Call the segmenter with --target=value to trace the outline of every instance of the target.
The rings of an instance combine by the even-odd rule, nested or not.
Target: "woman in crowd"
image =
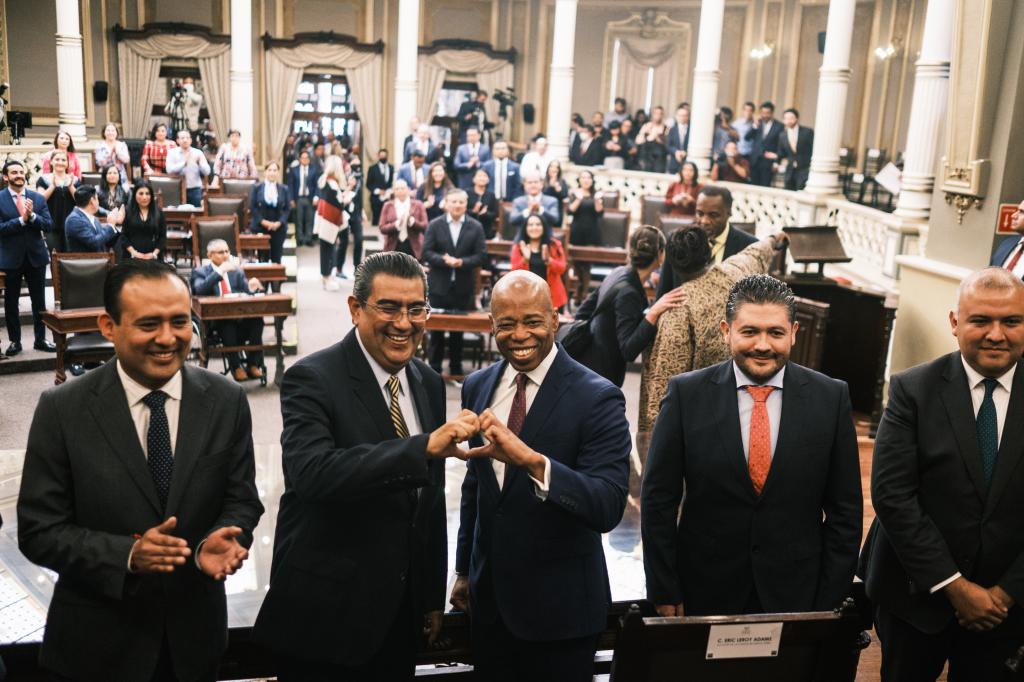
[[[335,249],[341,231],[348,229],[349,212],[352,208],[351,204],[354,193],[355,179],[346,177],[341,157],[330,155],[325,159],[323,172],[318,181],[318,197],[317,212],[314,223],[314,231],[319,237],[321,277],[324,289],[334,292],[340,288],[337,280],[331,276],[335,258]],[[346,278],[343,272],[338,271],[337,276],[342,279]]]
[[[666,211],[669,215],[676,216],[691,217],[695,215],[696,199],[703,186],[698,181],[698,168],[694,162],[688,161],[683,163],[679,170],[677,179],[670,185],[666,193]]]
[[[493,239],[495,235],[495,222],[497,218],[499,209],[495,194],[488,189],[490,178],[486,171],[479,169],[475,172],[473,179],[473,187],[468,193],[468,209],[469,215],[479,221],[483,227],[486,239]]]
[[[568,195],[568,187],[562,176],[562,168],[559,160],[553,159],[547,166],[545,173],[545,178],[543,194],[553,197],[557,200],[558,214],[558,222],[552,227],[560,227],[564,221],[564,212],[565,208],[564,203]]]
[[[417,192],[417,198],[422,201],[427,212],[428,222],[444,214],[445,202],[445,196],[454,186],[447,174],[443,162],[434,162],[430,167],[426,177]]]
[[[638,149],[636,145],[636,131],[633,120],[626,118],[621,123],[621,136],[628,142],[628,148],[625,160],[625,169],[630,170],[636,169],[638,165]]]
[[[625,169],[635,148],[635,144],[628,135],[623,133],[623,123],[614,120],[609,127],[609,134],[604,143],[605,154],[604,165],[610,169]]]
[[[644,285],[652,272],[660,266],[664,258],[666,238],[658,228],[644,225],[636,229],[629,239],[629,264],[615,268],[578,309],[576,319],[590,320],[593,342],[581,358],[577,358],[581,363],[621,387],[624,379],[626,364],[634,359],[654,340],[658,321],[662,314],[680,304],[682,295],[679,289],[673,290],[649,307]]]
[[[569,243],[573,246],[602,246],[598,225],[598,221],[604,209],[601,195],[595,191],[593,172],[583,169],[578,178],[578,187],[573,189],[567,211],[572,217],[569,233]],[[574,264],[578,281],[578,286],[575,297],[577,303],[583,300],[589,290],[590,278],[590,264]]]
[[[67,154],[68,162],[68,172],[80,182],[82,170],[76,154],[73,140],[70,134],[63,130],[59,130],[56,134],[53,141],[53,149],[42,155],[41,159],[43,173],[51,173],[51,168],[50,161],[53,154],[58,151],[63,151]]]
[[[228,143],[220,146],[217,152],[213,167],[213,172],[216,177],[215,182],[219,184],[219,179],[244,179],[257,177],[257,170],[251,148],[241,145],[241,133],[236,128],[228,131]]]
[[[749,183],[750,173],[750,162],[738,153],[737,142],[730,140],[725,143],[723,153],[716,158],[711,170],[712,181],[719,181],[741,183]]]
[[[639,109],[635,114],[632,120],[633,124],[632,130],[635,131],[634,141],[636,136],[647,122],[649,121],[649,117],[646,111],[647,110]]]
[[[660,106],[655,106],[652,111],[651,120],[642,126],[636,140],[639,150],[639,161],[640,169],[645,171],[662,173],[666,170],[668,128],[664,121],[664,109]]]
[[[149,175],[153,173],[166,174],[166,159],[168,151],[176,146],[174,142],[168,139],[168,126],[163,123],[156,123],[151,132],[150,139],[146,141],[141,159],[141,163],[144,175]]]
[[[122,184],[126,186],[130,180],[129,173],[130,155],[126,144],[118,138],[119,133],[117,127],[114,123],[107,123],[103,130],[103,139],[94,150],[95,167],[102,168],[108,165],[115,165],[119,172]]]
[[[68,153],[63,150],[54,150],[50,158],[51,172],[42,174],[37,180],[36,187],[44,196],[53,224],[52,229],[44,234],[48,248],[52,251],[64,251],[66,247],[64,233],[64,223],[67,217],[75,208],[74,192],[79,183],[69,171]]]
[[[249,210],[251,218],[250,231],[270,234],[270,260],[278,264],[282,263],[283,246],[287,233],[287,220],[289,212],[290,200],[287,186],[279,182],[280,166],[275,160],[265,165],[263,182],[255,185],[250,191],[249,200]]]
[[[101,171],[101,178],[97,193],[100,205],[100,212],[102,216],[128,203],[129,194],[125,187],[120,181],[120,174],[116,166],[111,164],[104,167]]]
[[[394,182],[392,199],[386,202],[382,208],[379,228],[383,239],[383,251],[397,251],[411,255],[419,261],[422,256],[423,237],[427,224],[426,212],[421,201],[413,197],[405,180],[399,179]]]
[[[116,248],[119,260],[129,258],[160,259],[166,250],[167,230],[165,219],[163,214],[154,198],[154,194],[148,180],[139,180],[133,187],[122,228],[122,232]]]
[[[553,306],[559,310],[567,303],[568,297],[562,278],[566,268],[566,259],[564,250],[560,241],[552,237],[551,230],[541,215],[533,214],[528,217],[524,227],[516,239],[517,245],[511,250],[511,270],[528,270],[546,280],[549,286]]]

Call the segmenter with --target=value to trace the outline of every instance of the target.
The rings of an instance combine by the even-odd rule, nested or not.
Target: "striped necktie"
[[[399,404],[399,380],[397,375],[392,375],[387,382],[387,386],[390,396],[390,416],[395,429],[396,435],[400,438],[405,438],[409,437],[409,432]]]

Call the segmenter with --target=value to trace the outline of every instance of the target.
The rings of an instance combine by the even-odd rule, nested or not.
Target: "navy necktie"
[[[143,402],[150,408],[150,418],[147,439],[148,464],[159,496],[162,508],[166,508],[167,501],[173,468],[173,462],[169,426],[164,404],[168,398],[167,394],[161,391],[153,391],[143,398]]]
[[[997,379],[987,378],[983,380],[985,390],[985,394],[976,418],[977,435],[982,457],[982,463],[986,484],[990,485],[995,470],[998,451],[998,432],[997,415],[992,393],[998,384]]]

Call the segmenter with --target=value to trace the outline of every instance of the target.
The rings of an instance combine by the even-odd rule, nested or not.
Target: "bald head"
[[[553,309],[549,287],[545,280],[530,271],[522,270],[517,270],[510,272],[501,278],[493,288],[491,306],[492,314],[508,302],[519,301],[536,300],[539,307],[545,312]]]
[[[1004,268],[996,266],[992,266],[975,271],[963,279],[958,287],[954,304],[954,314],[959,310],[965,295],[971,297],[976,294],[1001,295],[1021,295],[1024,291],[1024,282],[1010,271]]]
[[[1008,270],[991,266],[971,274],[962,281],[958,290],[956,306],[949,314],[952,333],[956,336],[962,357],[972,368],[984,377],[999,378],[1017,364],[1024,353],[1024,284]]]
[[[491,316],[493,333],[500,353],[518,372],[529,372],[536,368],[552,351],[558,326],[558,314],[553,307],[549,288],[545,280],[528,271],[516,270],[502,277],[493,288],[491,303]]]

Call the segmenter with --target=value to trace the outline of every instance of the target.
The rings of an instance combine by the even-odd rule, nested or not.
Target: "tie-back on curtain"
[[[504,59],[495,59],[480,51],[446,49],[430,54],[419,55],[418,64],[418,83],[417,114],[421,121],[428,122],[432,119],[437,107],[437,100],[447,72],[474,75],[480,89],[486,91],[489,96],[486,106],[488,120],[496,121],[499,104],[493,99],[493,90],[513,86],[514,64]]]
[[[141,39],[122,40],[118,45],[119,69],[121,84],[121,100],[124,135],[128,137],[146,137],[151,110],[156,102],[156,92],[161,60],[168,57],[195,58],[198,63],[208,110],[215,130],[223,136],[230,123],[229,53],[230,45],[210,42],[203,37],[187,34],[160,34]]]
[[[352,90],[353,102],[359,115],[365,149],[375,152],[380,143],[380,122],[382,111],[382,57],[379,53],[358,51],[348,46],[324,43],[306,43],[292,47],[276,47],[265,51],[265,72],[267,81],[266,118],[268,125],[263,156],[266,160],[281,158],[283,145],[289,132],[296,99],[304,70],[311,65],[325,65],[343,68]]]
[[[651,98],[652,107],[660,105],[670,111],[674,111],[677,75],[676,43],[671,40],[643,40],[620,37],[620,46],[618,62],[618,81],[614,86],[614,92],[639,108],[645,104],[647,96],[648,72],[650,68],[654,68]]]

